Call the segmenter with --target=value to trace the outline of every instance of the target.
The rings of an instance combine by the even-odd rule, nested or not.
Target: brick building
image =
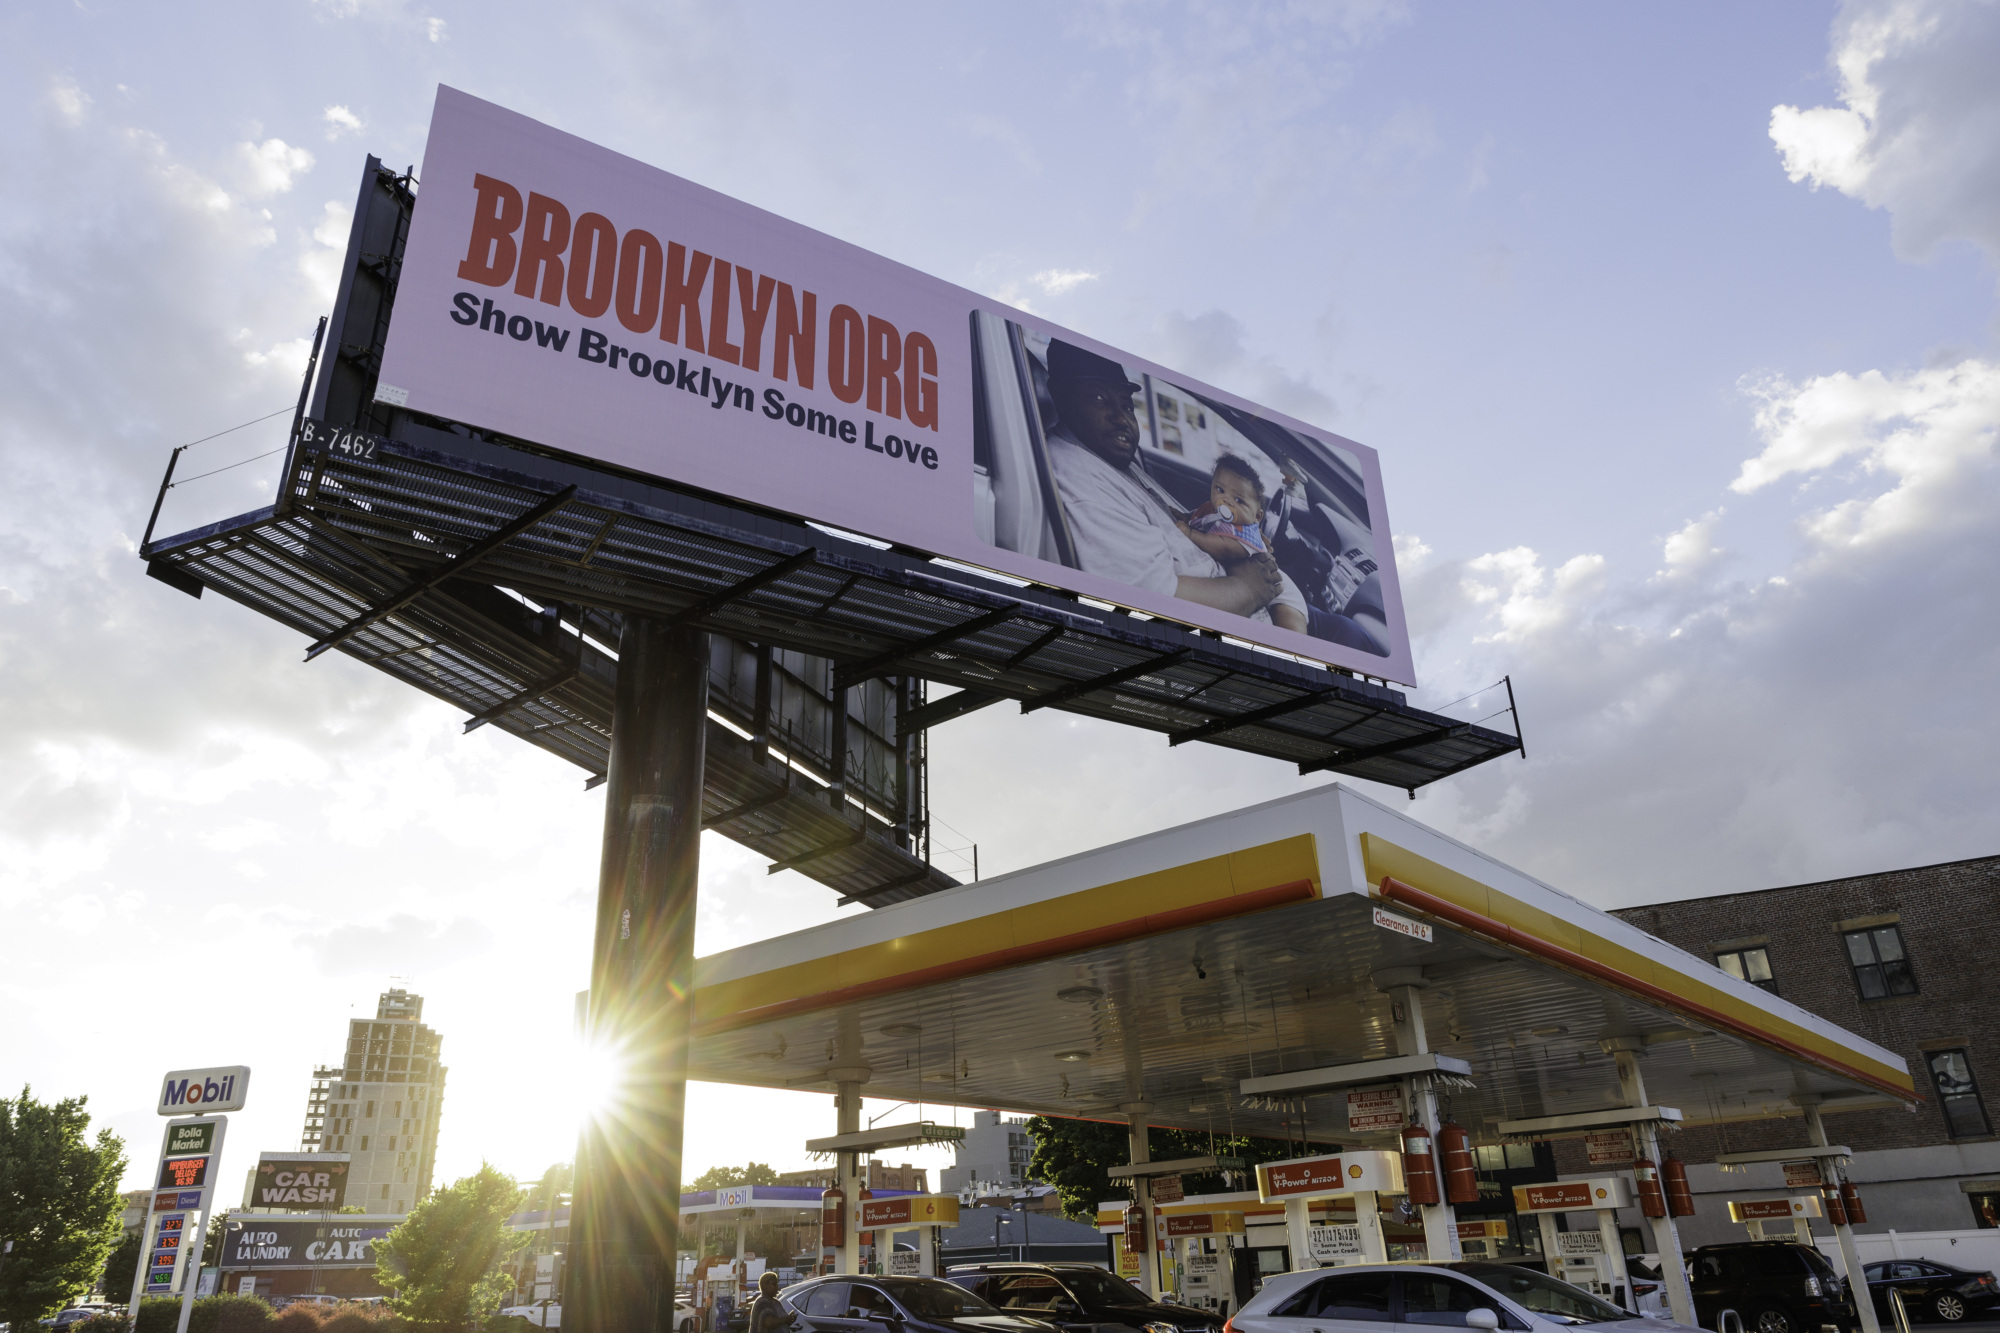
[[[907,1191],[917,1193],[928,1193],[926,1168],[916,1168],[907,1163],[894,1167],[871,1159],[862,1165],[862,1187],[872,1190]],[[836,1167],[829,1165],[824,1167],[778,1174],[777,1183],[782,1186],[833,1188],[837,1177]]]
[[[1863,1191],[1869,1216],[1863,1232],[1955,1230],[2000,1225],[2000,1104],[2000,1008],[1991,989],[2000,973],[2000,944],[1992,930],[2000,896],[2000,855],[1800,885],[1621,909],[1616,915],[1905,1057],[1924,1101],[1914,1112],[1894,1108],[1827,1115],[1830,1138],[1857,1150],[1849,1175]],[[1775,1165],[1725,1174],[1709,1163],[1721,1152],[1802,1146],[1808,1142],[1802,1119],[1790,1118],[1687,1130],[1670,1145],[1687,1163],[1696,1193],[1711,1197],[1682,1228],[1690,1244],[1742,1238],[1742,1230],[1728,1223],[1722,1199],[1783,1189]]]

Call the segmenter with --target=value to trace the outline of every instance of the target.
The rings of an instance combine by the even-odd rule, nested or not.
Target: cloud
[[[363,123],[346,105],[336,105],[325,107],[321,118],[327,126],[327,137],[330,141],[337,140],[346,134],[360,132],[364,127]]]
[[[1212,310],[1193,316],[1172,310],[1156,319],[1153,330],[1161,346],[1156,360],[1306,421],[1326,423],[1339,418],[1337,402],[1308,376],[1289,371],[1273,356],[1249,351],[1241,321],[1225,311]]]
[[[412,975],[418,972],[444,970],[459,962],[488,953],[496,940],[492,929],[477,919],[462,917],[441,921],[400,912],[376,924],[351,923],[298,936],[294,946],[309,954],[321,972],[331,975]]]
[[[1834,26],[1831,62],[1838,74],[1840,105],[1805,108],[1782,104],[1773,109],[1769,131],[1791,180],[1833,189],[1891,214],[1896,251],[1908,259],[1925,258],[1946,239],[1969,239],[2000,261],[2000,78],[2000,5],[1944,0],[1863,0],[1845,6]]]
[[[280,139],[272,138],[260,143],[244,143],[238,146],[238,160],[249,195],[260,197],[287,192],[292,188],[295,177],[311,169],[315,161],[313,154],[306,149],[290,146]]]
[[[50,103],[64,120],[72,124],[81,123],[93,100],[74,80],[60,79],[51,84],[48,95]]]
[[[1817,475],[1857,457],[1864,472],[1893,478],[1893,485],[1875,495],[1848,499],[1815,512],[1806,521],[1816,537],[1827,544],[1859,544],[1940,521],[1950,507],[1944,493],[1962,484],[1992,458],[2000,425],[2000,365],[1970,358],[1957,365],[1894,376],[1878,371],[1824,375],[1795,386],[1781,379],[1761,381],[1752,390],[1761,401],[1755,421],[1765,449],[1744,464],[1731,489],[1745,495],[1793,474]]]
[[[1087,282],[1096,281],[1100,275],[1090,271],[1076,270],[1048,269],[1033,274],[1030,280],[1050,296],[1062,295]]]
[[[447,23],[443,18],[435,17],[426,18],[425,25],[428,39],[432,44],[442,43],[445,39]]]
[[[1405,598],[1427,610],[1417,652],[1432,697],[1447,698],[1512,673],[1532,757],[1489,764],[1427,794],[1420,815],[1577,894],[1611,904],[1742,889],[1991,851],[2000,783],[1978,756],[2000,745],[2000,726],[1984,703],[2000,665],[2000,584],[1990,569],[2000,542],[2000,366],[1974,362],[1894,377],[1873,372],[1758,385],[1756,416],[1767,446],[1746,475],[1799,475],[1808,485],[1791,528],[1796,545],[1777,570],[1753,577],[1728,553],[1724,530],[1747,517],[1715,509],[1662,539],[1660,572],[1640,579],[1591,554],[1553,560],[1528,547],[1457,560],[1430,559],[1405,573]],[[1837,470],[1855,458],[1864,465],[1849,477]]]

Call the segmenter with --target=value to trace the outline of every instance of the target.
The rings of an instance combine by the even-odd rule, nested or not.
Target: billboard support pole
[[[581,1133],[573,1195],[571,1282],[577,1327],[596,1333],[655,1333],[668,1323],[677,1243],[707,710],[708,645],[703,631],[629,616],[621,626],[589,1015],[590,1041],[617,1066],[614,1097],[587,1121]]]

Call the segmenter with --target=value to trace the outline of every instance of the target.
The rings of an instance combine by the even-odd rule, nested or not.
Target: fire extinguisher
[[[841,1248],[845,1242],[845,1200],[843,1192],[835,1188],[830,1188],[822,1192],[821,1242],[822,1248]]]
[[[1445,1194],[1447,1201],[1454,1205],[1477,1202],[1479,1196],[1476,1167],[1467,1131],[1448,1119],[1439,1128],[1436,1138],[1443,1165]]]
[[[1124,1205],[1124,1223],[1123,1248],[1126,1253],[1140,1255],[1146,1253],[1146,1241],[1144,1212],[1141,1204],[1134,1199]]]
[[[1668,1154],[1661,1164],[1661,1174],[1664,1185],[1669,1215],[1677,1217],[1688,1216],[1695,1214],[1695,1205],[1683,1162],[1676,1155]]]
[[[1849,1222],[1856,1225],[1865,1224],[1867,1220],[1862,1201],[1856,1188],[1850,1180],[1842,1179],[1840,1186],[1840,1197]]]
[[[1402,1132],[1402,1145],[1404,1174],[1410,1202],[1417,1205],[1435,1205],[1441,1201],[1430,1132],[1423,1124],[1412,1122]]]
[[[1827,1221],[1834,1226],[1848,1225],[1850,1220],[1843,1203],[1842,1191],[1833,1183],[1827,1183],[1822,1186],[1823,1200]]]
[[[1667,1217],[1667,1207],[1660,1185],[1657,1166],[1649,1156],[1637,1156],[1635,1160],[1634,1171],[1642,1214],[1649,1218]]]

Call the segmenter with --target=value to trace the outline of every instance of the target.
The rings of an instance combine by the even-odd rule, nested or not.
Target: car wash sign
[[[249,1206],[297,1211],[337,1212],[345,1203],[344,1192],[349,1172],[349,1160],[346,1154],[320,1153],[262,1153],[252,1182]]]

